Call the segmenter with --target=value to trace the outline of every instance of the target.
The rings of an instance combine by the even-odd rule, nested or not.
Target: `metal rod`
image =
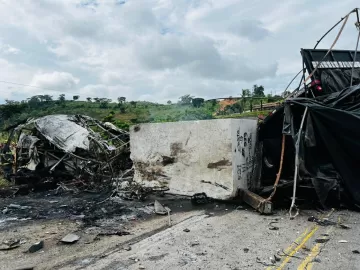
[[[287,90],[290,86],[294,80],[295,80],[300,73],[304,71],[303,70],[302,68],[293,78],[287,86],[284,91],[283,95],[285,98],[285,94]]]
[[[319,39],[314,47],[315,50],[319,44],[333,29],[338,25],[349,15],[354,12],[356,12],[358,17],[358,9],[356,8],[350,12],[344,17],[339,20],[341,21],[339,21],[332,27]]]
[[[313,76],[315,72],[324,60],[332,50],[335,45],[337,42],[348,20],[350,12],[345,18],[345,20],[336,37],[330,48],[323,58],[322,59],[322,60],[318,62],[318,63],[312,72],[308,76],[304,81],[304,84]]]
[[[350,87],[353,85],[353,76],[354,68],[356,60],[357,53],[358,47],[360,36],[360,23],[358,9],[356,9],[357,21],[355,24],[357,29],[359,33],[358,34],[357,42],[355,50],[354,58],[353,60],[351,76]]]
[[[295,171],[294,175],[293,192],[291,207],[290,206],[289,214],[291,219],[297,216],[298,214],[298,209],[297,212],[293,217],[292,215],[292,211],[295,206],[296,208],[295,203],[296,191],[298,174],[299,164],[299,148],[301,137],[301,135],[305,119],[308,109],[308,107],[306,107],[303,115],[298,133],[298,137],[295,146],[296,153],[295,158]]]

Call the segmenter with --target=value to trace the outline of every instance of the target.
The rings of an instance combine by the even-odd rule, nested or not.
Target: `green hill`
[[[252,107],[249,99],[240,100],[234,104],[226,107],[219,111],[220,106],[216,100],[205,101],[201,98],[192,98],[189,94],[180,98],[179,103],[173,104],[160,104],[143,101],[135,101],[125,102],[125,98],[119,98],[117,103],[105,98],[90,99],[87,101],[79,101],[76,95],[73,100],[66,100],[60,96],[59,100],[53,100],[47,96],[34,96],[25,101],[20,102],[7,100],[5,104],[0,105],[0,131],[4,129],[26,119],[39,117],[52,114],[80,114],[90,116],[99,120],[111,122],[123,129],[128,129],[130,125],[139,123],[156,122],[165,122],[208,119],[219,118],[235,118],[253,116],[260,114],[265,114],[268,112],[261,112],[241,113]],[[264,98],[264,103],[269,98]],[[260,102],[259,100],[250,101],[255,102]]]

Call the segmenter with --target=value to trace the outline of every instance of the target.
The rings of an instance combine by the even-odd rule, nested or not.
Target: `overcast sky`
[[[217,97],[238,96],[243,88],[249,88],[254,84],[263,84],[267,93],[280,93],[292,78],[301,68],[300,48],[312,48],[318,39],[343,16],[359,4],[359,0],[301,0],[295,1],[279,0],[103,0],[0,0],[0,81],[5,81],[36,86],[42,89],[0,83],[0,104],[6,99],[21,100],[36,94],[50,94],[57,98],[62,92],[69,98],[78,94],[83,100],[87,97],[105,97],[114,99],[123,95],[129,100],[145,100],[157,102],[175,101],[182,95],[189,94],[207,99]],[[354,50],[356,38],[355,16],[351,16],[336,48]],[[328,48],[337,33],[336,29],[318,48]]]

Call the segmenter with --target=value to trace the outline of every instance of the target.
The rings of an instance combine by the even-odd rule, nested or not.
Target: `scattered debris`
[[[339,240],[339,243],[348,243],[348,241],[346,240]]]
[[[331,239],[327,238],[319,238],[315,239],[315,242],[318,243],[325,243],[329,241]]]
[[[276,264],[274,263],[268,263],[263,261],[258,257],[256,257],[256,262],[261,264],[265,266],[273,266]]]
[[[127,245],[123,247],[124,250],[129,251],[132,249],[131,246]]]
[[[67,235],[61,239],[61,243],[62,242],[66,244],[72,244],[78,241],[81,238],[78,235],[70,233],[70,234]]]
[[[146,269],[145,266],[141,265],[139,265],[139,269]]]
[[[0,250],[2,251],[14,249],[20,246],[21,244],[21,243],[20,239],[16,239],[16,240],[11,239],[11,240],[4,241],[0,246]]]
[[[42,241],[44,240],[40,241],[36,243],[29,247],[28,252],[31,253],[32,253],[36,252],[40,250],[44,247],[44,241]]]
[[[191,199],[192,204],[197,205],[210,203],[211,201],[211,200],[206,194],[206,193],[202,192],[204,193],[197,193],[192,196]]]
[[[191,247],[195,246],[200,245],[199,241],[193,241],[195,242],[191,242],[190,245]]]
[[[269,229],[272,230],[279,230],[279,227],[273,225],[271,224],[278,223],[277,221],[273,221],[269,223]]]
[[[274,256],[275,261],[277,261],[277,262],[281,260],[281,258],[275,255]]]
[[[186,228],[182,231],[189,233],[187,232],[190,232],[190,229]]]
[[[100,236],[110,236],[114,235],[119,236],[130,235],[130,233],[126,231],[105,231],[101,232],[97,235]]]
[[[243,210],[246,208],[244,206],[240,205],[236,207],[236,210]]]
[[[355,254],[360,254],[360,251],[358,250],[352,250],[352,253]]]
[[[327,219],[320,219],[313,216],[312,216],[308,218],[308,221],[312,222],[316,222],[317,224],[321,226],[326,226],[335,225],[338,223],[329,220]]]
[[[247,248],[245,248],[243,249],[244,253],[248,253],[249,251],[249,249]]]
[[[154,211],[155,213],[160,215],[164,215],[168,214],[169,209],[164,207],[159,201],[155,200],[154,205]]]
[[[321,260],[320,259],[316,257],[317,258],[313,258],[312,262],[322,263],[321,262]]]
[[[345,224],[341,224],[343,223],[339,224],[340,228],[345,229],[351,229],[351,227]]]

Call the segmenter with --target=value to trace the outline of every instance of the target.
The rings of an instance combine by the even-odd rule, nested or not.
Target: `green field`
[[[200,103],[195,103],[191,98],[175,104],[160,104],[143,101],[137,101],[125,102],[124,100],[117,102],[110,102],[110,100],[102,99],[95,101],[61,100],[40,100],[33,97],[25,101],[19,102],[13,101],[9,101],[5,104],[0,105],[0,130],[3,130],[12,125],[29,118],[34,118],[54,114],[78,114],[87,115],[102,121],[112,122],[119,127],[124,129],[128,129],[130,125],[139,123],[160,122],[166,122],[228,118],[255,117],[260,114],[267,115],[269,111],[252,112],[248,112],[253,103],[249,98],[239,101],[231,106],[227,106],[220,111],[220,105],[216,100],[206,101],[200,98]],[[7,137],[3,132],[0,138],[2,141]],[[264,97],[262,102],[266,103],[269,99]],[[260,103],[259,98],[255,102]]]

